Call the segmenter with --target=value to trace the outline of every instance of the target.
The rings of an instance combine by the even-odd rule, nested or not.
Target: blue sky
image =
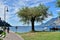
[[[19,18],[17,17],[16,13],[20,8],[25,6],[32,7],[37,6],[41,3],[45,4],[46,6],[50,7],[49,10],[50,11],[53,13],[53,17],[49,16],[51,17],[47,18],[48,19],[43,22],[45,22],[49,20],[54,17],[57,17],[57,12],[60,11],[60,8],[57,8],[56,5],[56,0],[0,0],[0,16],[2,19],[3,21],[4,19],[4,7],[7,6],[9,11],[10,12],[6,12],[6,22],[7,22],[14,26],[15,25],[16,26],[20,26],[25,25],[21,22],[19,22]],[[40,25],[40,23],[35,23],[35,25]],[[27,25],[27,24],[26,23],[26,25]],[[30,23],[30,25],[31,25],[31,24]]]

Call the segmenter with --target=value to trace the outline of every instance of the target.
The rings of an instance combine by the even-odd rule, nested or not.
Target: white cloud
[[[60,12],[60,10],[55,10],[58,12]]]
[[[9,17],[9,14],[8,16],[7,12],[4,12],[5,9],[4,8],[5,6],[1,0],[0,5],[0,16],[3,21],[4,19],[4,13],[7,13],[6,14],[6,21]]]
[[[0,2],[0,16],[2,19],[3,21],[4,17],[4,6],[2,2]]]
[[[9,10],[8,14],[7,12],[6,15],[6,21],[10,22],[11,24],[11,20],[15,20],[13,21],[16,22],[18,21],[17,18],[18,20],[17,15],[14,14],[18,11],[18,9],[24,6],[32,6],[30,7],[36,6],[40,4],[40,1],[42,3],[46,3],[54,1],[55,0],[2,0],[4,1],[0,0],[0,16],[3,20],[4,18],[4,6],[8,6]]]
[[[28,6],[35,6],[41,3],[47,3],[55,1],[53,0],[17,0],[17,2],[14,2],[12,5],[16,7]]]
[[[42,3],[47,3],[55,1],[53,0],[46,0],[42,1]]]

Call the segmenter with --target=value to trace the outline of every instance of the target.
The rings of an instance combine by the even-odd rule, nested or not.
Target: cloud
[[[2,19],[3,21],[4,17],[4,5],[1,1],[0,4],[0,16]]]
[[[18,5],[23,6],[35,6],[40,4],[41,3],[48,3],[53,1],[55,0],[19,0]]]
[[[11,22],[15,21],[13,22],[20,23],[18,22],[19,20],[17,16],[16,13],[18,10],[20,8],[24,6],[29,6],[30,7],[37,6],[41,3],[46,3],[54,1],[55,0],[0,0],[0,16],[2,19],[3,21],[4,17],[4,7],[7,6],[9,10],[8,14],[7,12],[6,15],[6,21],[12,24],[14,24]],[[18,20],[17,21],[17,19],[18,19]]]
[[[2,1],[0,1],[0,16],[2,20],[4,20],[4,13],[6,13],[6,20],[8,20],[9,17],[9,15],[7,14],[7,12],[4,12],[6,9],[5,7],[6,5],[4,5]],[[5,9],[4,8],[5,8]]]
[[[55,10],[58,12],[60,12],[60,10]]]
[[[29,6],[35,6],[41,3],[46,3],[54,1],[55,0],[16,0],[18,1],[14,0],[7,0],[3,1],[3,3],[13,7],[18,7]]]

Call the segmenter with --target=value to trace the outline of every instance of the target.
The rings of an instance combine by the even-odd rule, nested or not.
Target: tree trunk
[[[35,32],[34,25],[35,19],[34,15],[31,19],[32,31],[33,32]]]
[[[34,27],[35,17],[32,17],[31,19],[32,31],[32,32],[36,32],[35,31]]]
[[[32,26],[32,32],[34,32],[35,31],[34,26],[34,21],[31,22]]]

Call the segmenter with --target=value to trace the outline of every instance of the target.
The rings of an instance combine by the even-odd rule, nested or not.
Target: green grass
[[[28,33],[16,33],[18,34],[23,37],[21,38],[24,38],[24,40],[60,40],[60,32],[32,32]]]

